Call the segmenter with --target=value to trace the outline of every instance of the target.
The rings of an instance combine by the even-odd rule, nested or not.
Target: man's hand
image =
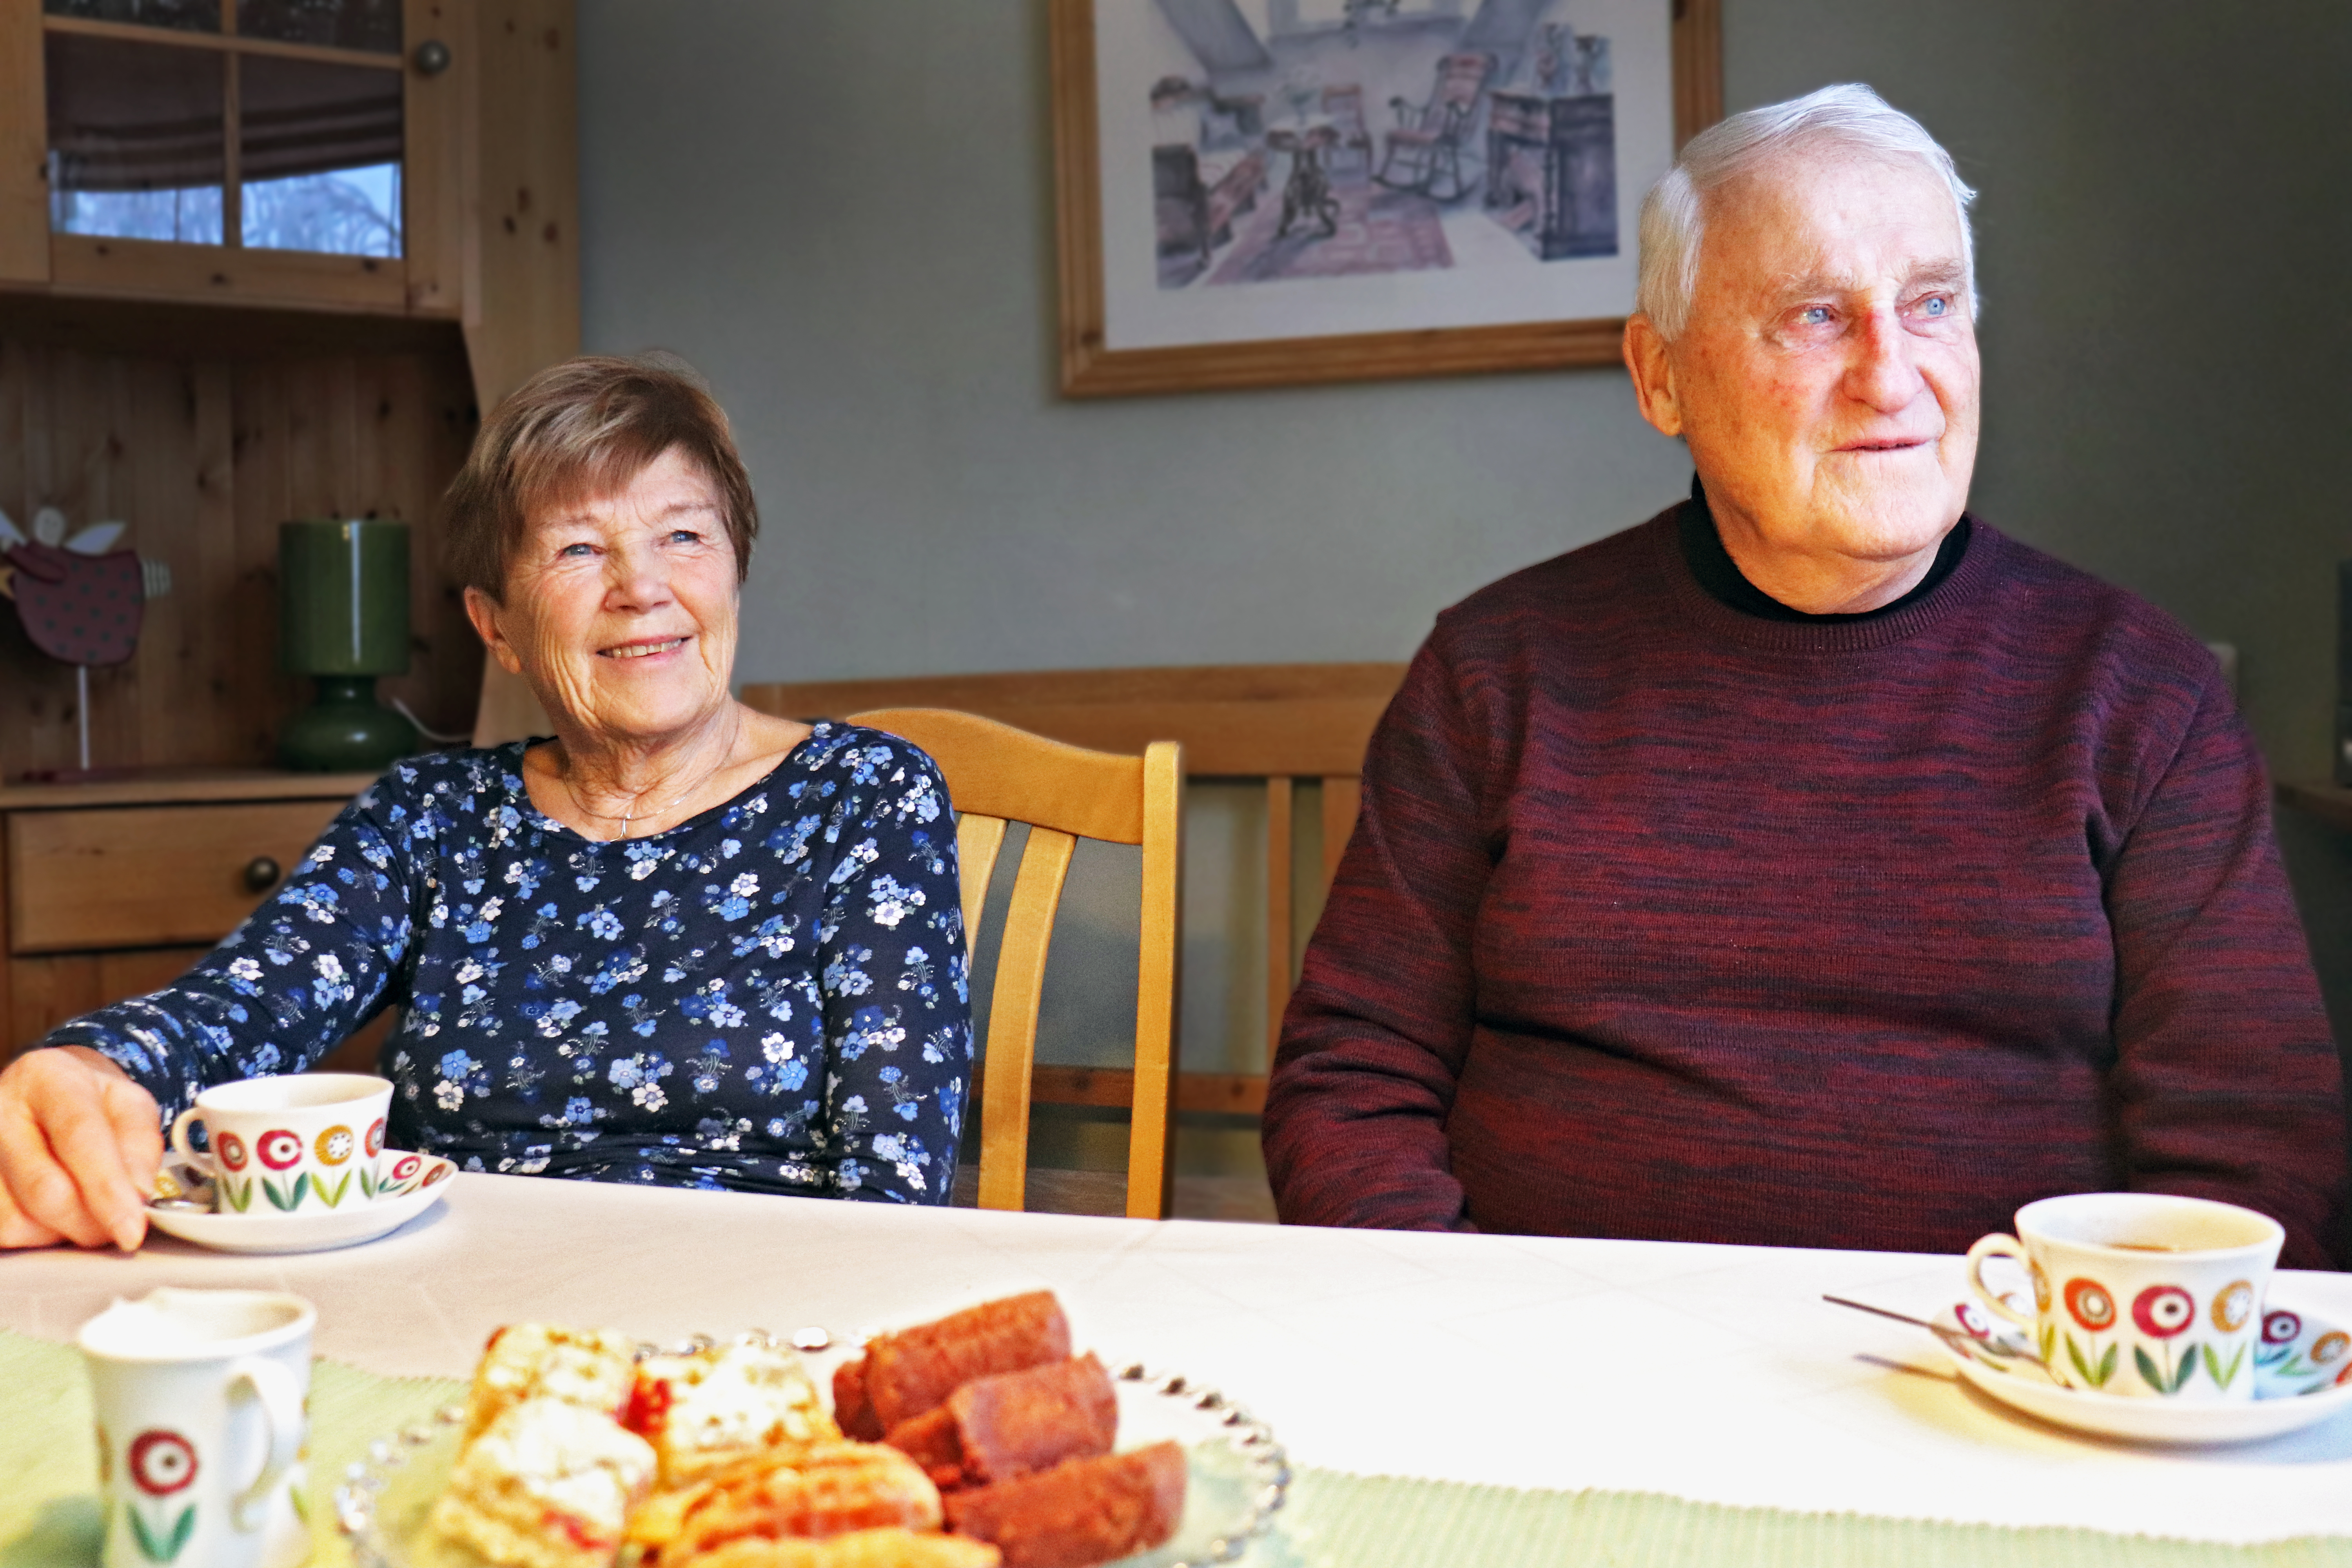
[[[46,1246],[62,1239],[93,1249],[111,1243],[128,1252],[138,1248],[145,1230],[145,1201],[163,1153],[157,1105],[151,1095],[103,1056],[84,1047],[29,1050],[0,1073],[0,1248]]]

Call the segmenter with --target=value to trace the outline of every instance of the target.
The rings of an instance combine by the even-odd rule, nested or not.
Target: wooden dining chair
[[[1154,738],[1179,742],[1188,779],[1244,784],[1263,791],[1266,821],[1264,925],[1266,1058],[1270,1064],[1296,974],[1297,933],[1332,878],[1358,816],[1361,763],[1369,737],[1406,672],[1399,662],[1068,670],[906,677],[811,683],[746,684],[741,700],[762,712],[806,720],[887,707],[949,708],[993,719],[1073,745],[1122,752],[1140,752]],[[1181,1072],[1176,1081],[1179,1111],[1248,1116],[1262,1110],[1267,1077],[1263,1072]],[[1048,1066],[1038,1069],[1033,1096],[1042,1103],[1116,1108],[1131,1099],[1124,1074],[1115,1069]],[[1307,847],[1293,831],[1294,805],[1319,801],[1321,855],[1294,868]]]
[[[982,1208],[1020,1210],[1025,1206],[1032,1083],[1040,1003],[1054,921],[1078,837],[1141,847],[1142,870],[1126,1215],[1158,1219],[1171,1213],[1173,1177],[1170,1152],[1173,1101],[1183,762],[1180,744],[1155,741],[1139,757],[1083,749],[972,714],[947,710],[906,708],[859,711],[848,721],[902,737],[929,753],[945,777],[957,816],[962,908],[969,951],[977,958],[991,878],[1010,822],[1028,824],[1028,836],[997,944],[997,963],[982,1067],[978,1202]]]

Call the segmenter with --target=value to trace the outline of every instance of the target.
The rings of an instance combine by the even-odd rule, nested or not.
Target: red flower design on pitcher
[[[2303,1328],[2299,1317],[2294,1312],[2283,1310],[2267,1312],[2263,1318],[2263,1337],[2264,1342],[2270,1344],[2287,1344],[2299,1337]]]
[[[247,1152],[242,1141],[235,1133],[222,1132],[214,1140],[214,1146],[223,1165],[230,1171],[242,1171],[247,1163]]]
[[[2132,1304],[2133,1320],[2141,1331],[2158,1340],[2174,1337],[2189,1327],[2197,1316],[2194,1299],[2187,1290],[2173,1285],[2156,1285],[2142,1290]]]
[[[194,1480],[199,1466],[194,1446],[175,1432],[158,1429],[143,1432],[132,1441],[127,1452],[127,1471],[131,1480],[143,1493],[160,1498],[183,1489]]]
[[[367,1129],[364,1138],[364,1151],[371,1159],[381,1154],[383,1148],[386,1125],[385,1119],[378,1118]]]
[[[2088,1279],[2077,1278],[2067,1281],[2063,1293],[2066,1307],[2077,1322],[2087,1331],[2096,1332],[2113,1325],[2116,1313],[2113,1299],[2102,1285]]]
[[[257,1142],[257,1152],[263,1164],[274,1171],[285,1171],[299,1162],[303,1153],[303,1142],[298,1134],[286,1130],[273,1130],[263,1134]]]

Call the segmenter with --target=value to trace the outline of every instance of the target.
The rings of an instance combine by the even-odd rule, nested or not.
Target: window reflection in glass
[[[237,27],[240,35],[268,39],[399,54],[403,45],[401,0],[237,0]]]
[[[48,128],[48,174],[53,232],[207,244],[222,244],[225,175],[225,57],[215,51],[53,33],[45,39]]]
[[[125,24],[150,26],[184,31],[219,32],[221,25],[221,0],[44,0],[43,9],[48,15]]]
[[[403,77],[400,71],[248,54],[240,59],[241,241],[246,247],[388,258],[402,255]]]

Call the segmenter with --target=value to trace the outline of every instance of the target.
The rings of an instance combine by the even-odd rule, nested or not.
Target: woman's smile
[[[690,639],[685,635],[666,639],[644,640],[621,644],[599,649],[600,657],[619,659],[637,659],[667,653],[681,647]]]

